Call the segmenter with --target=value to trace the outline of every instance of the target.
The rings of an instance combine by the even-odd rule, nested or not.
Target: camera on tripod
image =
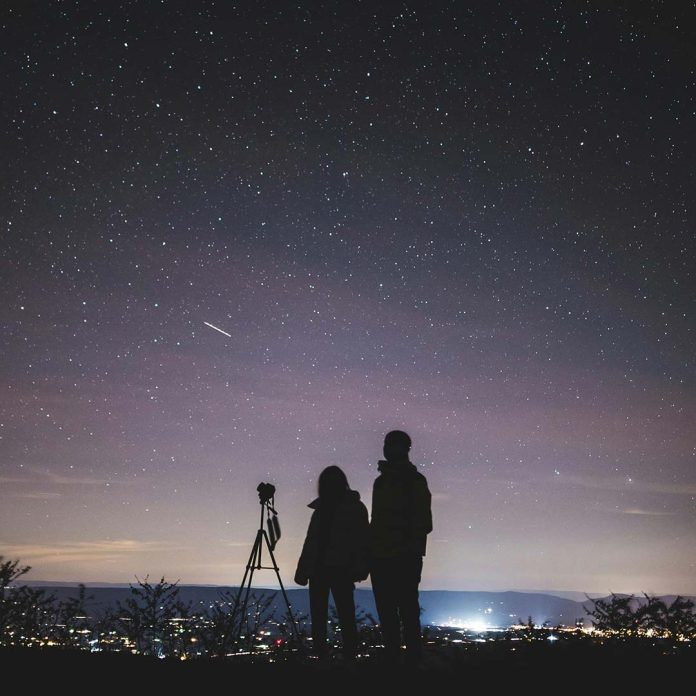
[[[275,486],[272,484],[263,482],[258,485],[257,490],[259,497],[260,502],[262,505],[267,504],[271,504],[275,494]]]
[[[263,516],[263,508],[265,507],[267,514],[266,526],[267,525],[270,549],[273,550],[281,536],[281,531],[277,513],[274,507],[274,497],[276,489],[273,484],[261,482],[257,487],[257,490],[262,508],[262,518]]]
[[[248,624],[246,617],[253,575],[255,570],[266,569],[274,570],[286,605],[289,619],[295,639],[302,651],[302,643],[290,602],[281,579],[280,572],[273,553],[275,546],[281,535],[277,512],[274,508],[274,497],[276,489],[273,484],[262,482],[257,487],[261,511],[260,523],[246,569],[238,591],[233,610],[235,617],[238,611],[242,612],[238,615],[245,619],[239,621],[236,631],[236,641],[240,640],[243,627]],[[264,565],[262,559],[263,545],[266,545],[272,565]],[[264,530],[264,512],[267,516],[266,524],[268,531]]]

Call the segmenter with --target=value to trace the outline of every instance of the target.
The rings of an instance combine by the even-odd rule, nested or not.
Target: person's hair
[[[321,473],[318,480],[318,492],[319,498],[324,499],[338,498],[347,491],[349,490],[349,486],[346,475],[338,466],[333,465],[325,468]]]
[[[384,444],[399,450],[407,452],[410,450],[412,443],[410,436],[406,432],[398,430],[394,430],[387,433],[384,440]]]

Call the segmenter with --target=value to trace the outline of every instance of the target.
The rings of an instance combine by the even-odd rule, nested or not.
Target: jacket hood
[[[359,492],[351,489],[346,491],[345,495],[339,502],[339,504],[353,504],[360,501],[360,496]],[[314,509],[319,509],[321,506],[321,499],[318,497],[308,504],[308,507]]]
[[[400,475],[417,473],[417,467],[409,461],[404,462],[402,461],[394,461],[380,460],[378,464],[378,471],[382,474],[390,476],[398,476]]]

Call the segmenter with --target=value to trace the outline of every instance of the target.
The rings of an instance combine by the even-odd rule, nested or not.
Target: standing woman
[[[344,472],[337,466],[329,466],[321,472],[318,482],[318,497],[308,505],[313,511],[295,575],[295,582],[300,585],[309,585],[313,648],[316,655],[323,659],[328,658],[327,631],[329,593],[331,593],[337,610],[343,641],[343,652],[346,659],[353,659],[357,652],[358,642],[354,598],[354,582],[365,580],[369,572],[367,559],[369,540],[369,522],[367,510],[357,491],[351,490]]]

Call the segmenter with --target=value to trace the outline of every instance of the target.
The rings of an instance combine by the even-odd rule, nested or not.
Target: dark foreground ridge
[[[515,693],[529,693],[573,685],[589,688],[596,693],[603,693],[605,688],[633,688],[644,694],[649,687],[668,693],[693,672],[694,646],[687,642],[675,647],[647,641],[606,643],[522,644],[514,646],[492,643],[472,644],[452,650],[441,648],[427,652],[423,665],[386,665],[377,657],[362,659],[353,664],[345,664],[337,659],[321,665],[305,657],[292,656],[277,662],[250,658],[176,660],[118,653],[99,653],[51,648],[1,648],[0,658],[6,683],[18,683],[26,690],[78,683],[93,688],[120,686],[134,690],[146,686],[158,688],[178,687],[219,689],[222,684],[232,692],[253,684],[266,688],[300,689],[305,692],[328,688],[357,690],[361,693],[382,692],[386,683],[392,688],[402,687],[475,686],[492,692],[501,687],[514,688]]]

